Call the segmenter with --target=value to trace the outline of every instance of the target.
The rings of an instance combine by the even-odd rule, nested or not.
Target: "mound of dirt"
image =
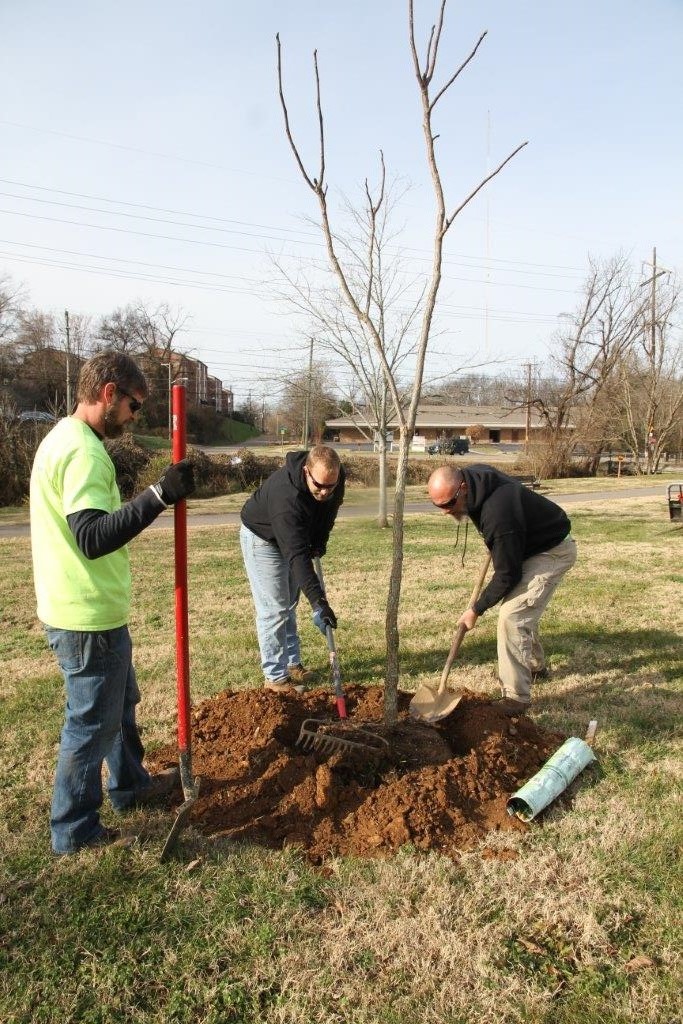
[[[457,858],[458,852],[479,842],[491,830],[519,830],[528,827],[506,813],[506,798],[539,769],[566,737],[541,729],[527,718],[510,719],[502,714],[487,696],[467,691],[453,715],[431,727],[411,719],[407,711],[412,694],[399,693],[399,721],[394,729],[383,726],[383,691],[378,687],[350,686],[347,691],[348,724],[339,736],[364,739],[353,728],[362,727],[387,741],[388,748],[379,758],[301,750],[297,743],[302,722],[308,718],[332,720],[337,716],[329,689],[316,689],[301,696],[279,695],[263,690],[221,693],[196,708],[193,717],[192,768],[202,781],[200,795],[192,813],[193,824],[200,832],[272,847],[299,846],[314,864],[333,854],[385,857],[406,843]],[[172,746],[156,752],[153,763],[157,768],[176,759]]]

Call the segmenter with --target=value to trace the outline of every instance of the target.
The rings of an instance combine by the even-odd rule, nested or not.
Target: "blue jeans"
[[[135,720],[135,709],[140,697],[132,662],[132,643],[127,626],[101,632],[80,632],[46,627],[47,638],[64,677],[66,690],[66,709],[54,782],[51,816],[52,847],[57,854],[73,853],[81,846],[95,839],[103,832],[98,813],[103,801],[102,782],[102,764],[105,759],[109,770],[108,794],[115,810],[121,811],[133,804],[137,793],[150,783],[150,776],[142,764],[144,752]]]
[[[255,608],[255,619],[263,673],[267,680],[283,680],[288,676],[288,667],[301,664],[300,642],[297,630],[296,611],[299,598],[299,590],[294,580],[287,561],[276,544],[262,540],[242,524],[240,532],[240,540],[245,567],[249,581]]]

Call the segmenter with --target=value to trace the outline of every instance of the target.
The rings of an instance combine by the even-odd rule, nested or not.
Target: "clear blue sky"
[[[374,177],[381,147],[389,170],[412,184],[399,215],[414,272],[428,267],[434,206],[424,155],[418,98],[408,49],[407,4],[400,0],[302,0],[238,3],[219,0],[94,3],[3,0],[0,6],[0,271],[25,284],[35,307],[99,316],[137,299],[183,308],[192,318],[181,343],[235,390],[237,402],[276,395],[274,375],[305,362],[305,326],[270,296],[271,253],[286,261],[315,261],[323,256],[319,237],[302,218],[318,213],[285,144],[276,86],[274,33],[281,34],[291,118],[305,154],[316,157],[311,53],[318,48],[328,144],[327,174],[331,197],[353,193],[366,176]],[[656,244],[659,263],[675,271],[683,266],[682,174],[683,4],[680,0],[575,0],[571,4],[538,0],[493,0],[467,4],[450,0],[441,50],[441,79],[461,62],[483,30],[489,33],[478,55],[436,111],[440,162],[449,208],[458,204],[484,174],[523,139],[530,144],[470,206],[448,233],[440,328],[427,371],[432,377],[469,361],[505,357],[509,367],[544,358],[558,314],[576,307],[589,253],[605,258],[624,250],[639,269]],[[425,40],[438,11],[437,0],[415,0],[420,39]]]

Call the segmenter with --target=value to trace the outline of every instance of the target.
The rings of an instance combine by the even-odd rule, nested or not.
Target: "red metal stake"
[[[180,832],[189,819],[191,809],[198,797],[200,780],[192,776],[191,733],[191,704],[190,697],[187,564],[187,509],[185,500],[180,500],[174,506],[176,660],[177,693],[177,727],[180,775],[184,798],[161,854],[161,862],[166,861],[175,848]],[[174,385],[172,391],[172,460],[175,464],[186,456],[186,395],[184,385]]]

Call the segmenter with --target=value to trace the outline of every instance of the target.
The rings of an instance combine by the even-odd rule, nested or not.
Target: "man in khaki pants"
[[[459,521],[468,516],[482,536],[492,556],[494,575],[476,602],[461,615],[457,624],[472,629],[480,615],[501,601],[498,623],[498,669],[502,693],[501,710],[510,715],[524,714],[531,701],[532,680],[547,675],[544,652],[538,634],[539,621],[559,583],[576,561],[576,544],[570,536],[570,520],[559,506],[533,491],[515,479],[485,464],[476,464],[461,470],[447,465],[435,470],[428,482],[429,495],[434,505]]]

